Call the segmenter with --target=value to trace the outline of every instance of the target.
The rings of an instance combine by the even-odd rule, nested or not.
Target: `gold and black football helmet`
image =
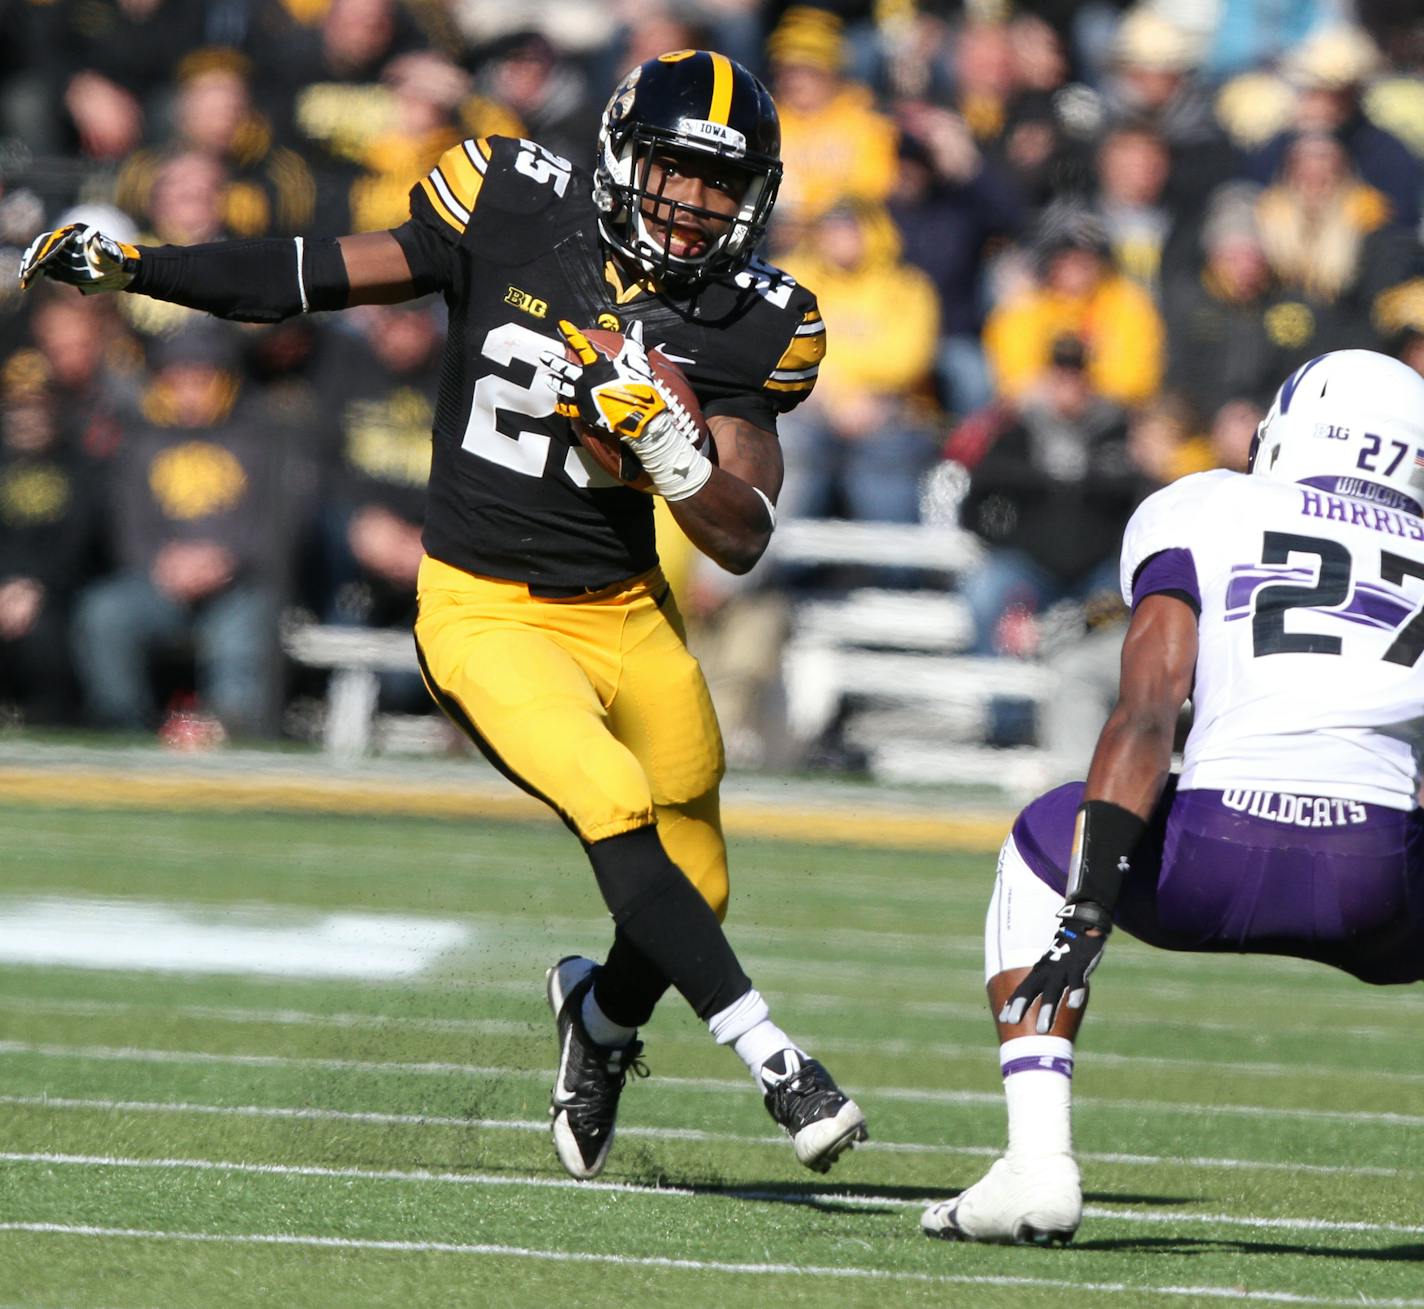
[[[661,55],[633,68],[617,87],[601,116],[594,194],[600,213],[599,223],[604,242],[657,278],[692,283],[741,269],[763,238],[781,180],[779,119],[772,98],[761,82],[741,65],[717,52],[686,50]],[[710,156],[747,178],[738,212],[707,250],[692,258],[672,254],[670,232],[656,237],[644,221],[645,201],[670,204],[648,186],[651,160],[659,153]],[[710,217],[710,212],[678,203],[673,210]]]

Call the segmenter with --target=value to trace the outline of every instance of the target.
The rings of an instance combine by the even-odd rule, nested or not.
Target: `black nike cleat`
[[[785,1049],[764,1063],[759,1079],[765,1089],[764,1102],[772,1117],[791,1137],[798,1160],[813,1171],[825,1173],[844,1151],[869,1138],[864,1115],[855,1102],[844,1095],[822,1065],[794,1049]]]
[[[598,966],[585,957],[568,956],[549,969],[546,975],[548,1001],[556,1019],[560,1050],[560,1063],[551,1096],[552,1137],[560,1162],[574,1178],[591,1179],[602,1171],[613,1141],[618,1102],[628,1075],[647,1077],[647,1070],[639,1058],[644,1045],[635,1039],[622,1048],[597,1045],[587,1034],[579,1013]]]

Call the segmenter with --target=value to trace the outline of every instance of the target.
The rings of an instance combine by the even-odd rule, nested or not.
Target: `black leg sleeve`
[[[589,844],[587,848],[601,892],[621,935],[655,972],[668,980],[704,1021],[745,995],[752,985],[733,952],[712,909],[664,851],[655,828],[649,827]]]
[[[650,1019],[657,1004],[671,984],[656,966],[632,944],[622,927],[616,930],[613,944],[602,967],[596,975],[593,987],[595,999],[602,1012],[613,1022],[626,1027],[638,1028]]]

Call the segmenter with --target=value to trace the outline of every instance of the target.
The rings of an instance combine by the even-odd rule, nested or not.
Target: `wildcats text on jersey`
[[[1368,810],[1364,804],[1352,801],[1271,791],[1228,789],[1222,793],[1222,803],[1226,808],[1270,821],[1302,828],[1331,828],[1364,824],[1368,819]]]

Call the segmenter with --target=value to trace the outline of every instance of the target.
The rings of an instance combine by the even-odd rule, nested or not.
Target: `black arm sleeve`
[[[349,292],[349,281],[339,245],[334,239],[281,238],[226,241],[188,246],[139,247],[140,257],[128,290],[237,321],[273,322],[307,311],[345,308]]]
[[[455,257],[454,248],[431,224],[417,221],[414,217],[390,231],[404,251],[417,296],[443,290],[452,281],[452,266]]]

